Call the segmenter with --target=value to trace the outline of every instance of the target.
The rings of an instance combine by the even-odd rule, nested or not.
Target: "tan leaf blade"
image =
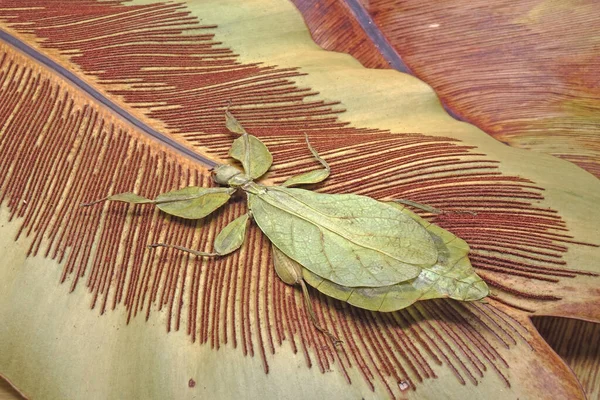
[[[426,3],[416,0],[337,1],[333,0],[292,0],[303,15],[313,37],[324,49],[351,54],[364,65],[371,68],[393,68],[416,75],[434,88],[451,113],[475,125],[508,145],[562,157],[600,178],[600,144],[599,135],[600,87],[596,78],[600,73],[597,51],[599,38],[595,31],[587,28],[600,23],[600,10],[594,1],[577,2],[575,8],[569,3],[541,0],[525,0],[516,4],[509,0],[496,1],[492,7],[485,0],[469,3],[454,0],[439,4],[435,2]]]
[[[0,304],[0,343],[9,343],[0,354],[0,372],[29,396],[46,398],[121,397],[186,397],[205,389],[224,398],[251,396],[281,398],[282,388],[301,397],[438,397],[482,398],[492,393],[527,398],[543,391],[574,399],[583,395],[576,379],[536,332],[528,317],[533,313],[597,318],[598,248],[584,244],[598,237],[598,183],[576,168],[558,160],[505,148],[472,126],[455,122],[444,113],[430,88],[415,79],[395,73],[367,71],[349,58],[320,51],[310,40],[297,12],[288,2],[271,0],[251,2],[121,3],[86,0],[42,5],[34,0],[10,0],[0,5],[1,37],[24,40],[31,50],[0,44],[0,221],[2,254]],[[298,139],[306,132],[331,165],[331,176],[319,191],[366,194],[377,199],[406,198],[444,210],[473,210],[477,215],[442,214],[436,223],[470,243],[473,265],[495,292],[489,305],[464,305],[448,300],[425,301],[396,313],[371,313],[333,301],[314,301],[316,317],[345,341],[339,353],[307,321],[299,294],[276,279],[265,238],[253,227],[241,252],[215,261],[146,249],[146,244],[166,241],[203,251],[228,221],[244,212],[237,202],[202,221],[170,221],[160,212],[114,204],[107,213],[95,208],[81,209],[79,203],[111,193],[141,191],[149,197],[185,186],[211,187],[207,166],[225,161],[232,138],[221,117],[229,102],[244,109],[245,128],[265,141],[275,156],[271,178],[279,183],[313,163]],[[156,142],[152,127],[159,127],[162,137]]]

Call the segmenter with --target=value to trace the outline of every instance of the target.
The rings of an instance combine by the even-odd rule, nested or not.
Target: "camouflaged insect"
[[[419,300],[445,297],[463,301],[479,300],[488,295],[488,287],[472,268],[468,256],[469,248],[466,242],[447,231],[421,218],[406,208],[406,203],[435,213],[433,208],[408,201],[381,202],[368,197],[350,194],[325,194],[291,187],[321,182],[330,175],[330,167],[305,138],[309,149],[322,168],[289,178],[280,186],[266,186],[254,181],[268,171],[272,163],[272,157],[266,146],[256,137],[247,133],[238,121],[227,110],[226,125],[231,132],[241,135],[232,144],[229,155],[241,163],[243,171],[231,165],[220,165],[212,172],[215,182],[226,187],[218,188],[189,187],[162,194],[153,200],[131,193],[121,193],[86,205],[106,200],[142,204],[154,204],[166,213],[183,218],[198,219],[205,217],[227,202],[235,191],[246,192],[249,211],[226,226],[215,239],[213,253],[202,252],[175,245],[158,243],[150,247],[171,247],[200,256],[223,256],[240,248],[244,241],[249,219],[253,219],[272,243],[274,265],[278,275],[285,283],[302,287],[309,315],[316,327],[336,341],[338,340],[318,324],[310,303],[305,282],[326,295],[369,310],[387,312],[402,309]]]

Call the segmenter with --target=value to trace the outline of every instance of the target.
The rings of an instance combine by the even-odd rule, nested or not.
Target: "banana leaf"
[[[550,394],[555,398],[585,398],[579,381],[535,329],[530,317],[547,315],[599,320],[598,235],[600,187],[595,177],[566,161],[502,145],[477,128],[449,117],[429,85],[396,71],[369,71],[347,55],[325,52],[314,43],[293,4],[282,0],[157,2],[57,1],[45,4],[31,0],[7,0],[0,4],[0,273],[0,374],[28,398],[283,398],[329,397],[338,398],[533,398]],[[227,160],[232,138],[222,117],[228,106],[245,128],[273,151],[273,166],[263,181],[277,183],[315,167],[305,147],[304,133],[331,167],[331,178],[315,188],[321,192],[365,194],[380,200],[403,198],[444,210],[442,215],[421,214],[469,243],[472,265],[494,292],[485,303],[464,303],[443,299],[423,301],[396,313],[378,313],[357,309],[312,291],[317,317],[345,343],[338,349],[314,329],[304,311],[301,294],[275,278],[268,241],[253,227],[241,251],[220,259],[202,259],[164,249],[148,250],[146,244],[165,240],[206,252],[218,231],[245,212],[241,201],[199,222],[167,216],[144,205],[115,204],[83,209],[78,205],[113,193],[134,192],[147,198],[187,186],[213,186],[208,169]]]
[[[562,2],[543,0],[525,0],[517,3],[507,0],[493,2],[480,1],[467,3],[456,0],[426,3],[414,0],[378,0],[365,2],[358,0],[292,0],[303,15],[316,42],[327,49],[351,54],[368,67],[393,68],[416,75],[434,88],[449,111],[458,118],[474,124],[497,139],[509,145],[554,155],[573,162],[600,178],[600,143],[599,136],[600,86],[597,78],[600,74],[597,49],[600,39],[596,30],[588,28],[600,23],[600,9],[594,1]]]
[[[468,3],[453,1],[432,4],[409,1],[380,1],[292,0],[302,14],[314,40],[325,49],[351,54],[364,65],[371,68],[392,68],[418,76],[435,89],[447,111],[459,119],[471,122],[502,142],[513,146],[554,155],[570,161],[598,177],[600,160],[598,134],[599,86],[596,78],[599,74],[596,49],[599,38],[595,30],[587,28],[600,22],[600,9],[589,1],[565,4],[544,0]],[[600,375],[600,341],[581,341],[583,347],[553,343],[583,383],[589,398],[600,397],[600,386],[593,377]],[[593,324],[584,329],[579,321],[569,320],[547,324],[538,319],[543,334],[554,325],[558,331],[549,338],[563,337],[557,332],[574,332],[594,330]]]

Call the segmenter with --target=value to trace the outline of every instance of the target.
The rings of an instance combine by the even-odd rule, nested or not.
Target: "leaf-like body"
[[[273,159],[271,154],[265,145],[259,139],[252,135],[245,134],[234,141],[228,155],[241,162],[244,168],[245,173],[254,179],[258,178],[263,175],[268,171],[272,164]],[[246,145],[250,146],[249,153],[249,160],[245,159]]]
[[[244,214],[231,222],[218,234],[215,240],[214,247],[216,252],[221,255],[226,255],[236,250],[241,247],[245,239],[247,224],[249,218],[249,214]]]
[[[489,289],[487,285],[476,273],[468,257],[470,248],[466,242],[452,233],[424,219],[397,203],[389,203],[400,209],[405,213],[418,222],[430,232],[438,249],[438,262],[431,267],[424,268],[418,278],[413,281],[413,286],[424,292],[420,300],[447,297],[457,300],[466,301],[479,300],[489,295]]]
[[[208,215],[227,202],[234,190],[230,188],[207,188],[192,186],[162,194],[156,197],[155,202],[158,208],[167,213],[175,216],[187,219],[201,219]]]
[[[436,245],[438,252],[438,261],[432,267],[424,267],[418,277],[408,282],[403,282],[395,285],[372,288],[352,288],[341,286],[320,277],[306,269],[302,270],[306,282],[328,296],[344,301],[355,306],[375,311],[388,312],[403,309],[420,300],[449,297],[458,300],[469,301],[481,299],[489,294],[489,290],[486,284],[475,272],[468,258],[469,247],[466,242],[436,225],[429,223],[408,210],[403,211],[424,226],[431,235]]]
[[[373,287],[386,286],[415,278],[421,271],[421,267],[433,265],[437,260],[437,250],[429,233],[419,224],[396,208],[367,197],[347,194],[322,194],[301,189],[274,187],[269,187],[257,194],[250,194],[249,206],[259,227],[280,250],[309,270],[324,278],[341,285],[351,287],[362,286]]]

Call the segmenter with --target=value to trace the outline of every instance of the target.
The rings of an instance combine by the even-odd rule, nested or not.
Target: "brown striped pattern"
[[[536,317],[533,321],[541,335],[568,364],[573,370],[584,388],[589,399],[600,399],[600,365],[597,361],[600,357],[600,324],[565,318],[543,317]]]
[[[590,27],[600,25],[600,9],[596,0],[584,0],[571,5],[542,0],[509,1],[465,3],[458,0],[447,1],[442,5],[412,0],[376,0],[368,2],[367,8],[383,31],[415,74],[432,86],[451,110],[500,140],[513,146],[545,152],[569,160],[600,178],[600,84],[598,80],[600,73],[599,38]]]
[[[291,0],[302,14],[314,41],[324,48],[350,54],[368,68],[389,68],[388,64],[375,45],[365,33],[344,1],[332,0]]]
[[[570,161],[599,177],[600,144],[598,140],[600,85],[597,78],[600,74],[598,55],[598,36],[588,27],[600,24],[600,10],[594,0],[579,1],[575,6],[545,0],[510,1],[467,3],[458,0],[446,1],[443,5],[412,0],[292,0],[302,13],[315,41],[325,49],[351,54],[367,67],[386,68],[379,49],[381,44],[366,36],[347,4],[356,3],[370,15],[411,71],[434,88],[449,111],[463,120],[471,122],[496,138],[512,146],[544,152]]]
[[[419,382],[435,377],[432,366],[440,363],[451,369],[460,383],[476,384],[486,371],[494,371],[509,385],[506,361],[498,349],[527,345],[531,332],[508,314],[502,291],[491,305],[431,300],[394,314],[369,313],[315,294],[316,311],[321,321],[346,342],[337,353],[307,320],[299,293],[279,282],[273,272],[265,238],[253,226],[243,250],[221,260],[200,260],[178,252],[146,250],[146,244],[162,240],[208,251],[214,234],[243,211],[243,203],[235,202],[204,221],[190,222],[168,217],[149,208],[112,204],[81,211],[79,203],[132,188],[146,196],[189,184],[210,185],[204,171],[188,165],[167,152],[153,148],[144,138],[89,101],[75,100],[74,90],[4,46],[0,61],[0,196],[22,227],[20,234],[33,238],[30,253],[64,262],[63,280],[73,289],[84,284],[92,295],[92,307],[101,310],[124,309],[128,318],[161,310],[168,315],[167,331],[185,329],[193,340],[217,348],[228,343],[248,356],[260,355],[267,373],[269,357],[285,342],[304,355],[307,364],[325,372],[335,362],[350,383],[352,369],[358,370],[371,388],[384,387],[390,396],[398,396],[406,387],[416,391]],[[518,283],[533,279],[556,285],[580,274],[564,265],[561,256],[573,240],[556,211],[535,207],[532,202],[542,199],[541,189],[525,179],[501,175],[496,168],[497,162],[471,148],[448,139],[351,128],[337,120],[332,105],[311,98],[312,91],[296,87],[292,79],[298,72],[268,66],[242,65],[209,34],[184,37],[180,34],[197,23],[178,5],[127,6],[117,2],[82,1],[75,7],[25,10],[38,2],[19,1],[20,10],[9,10],[11,26],[47,39],[42,46],[70,50],[71,58],[101,86],[167,126],[169,131],[222,156],[232,142],[223,125],[223,106],[228,98],[233,100],[235,114],[249,130],[263,138],[275,156],[274,180],[314,167],[301,138],[308,131],[314,145],[332,165],[332,178],[318,190],[330,193],[354,192],[378,198],[403,197],[448,210],[471,210],[478,214],[445,213],[437,222],[473,242],[474,264],[490,284],[523,298],[554,302],[559,297],[533,292]],[[177,54],[182,49],[174,44],[183,38],[199,57],[177,57],[177,63],[202,63],[192,73],[168,59],[173,71],[161,72],[166,60],[144,54]],[[125,46],[110,57],[92,56],[110,42],[94,42],[96,30],[119,33],[112,38]],[[138,29],[131,33],[123,30],[123,18]],[[509,288],[502,284],[506,275],[517,281]],[[485,234],[500,240],[486,241]],[[178,109],[159,107],[158,102]]]

